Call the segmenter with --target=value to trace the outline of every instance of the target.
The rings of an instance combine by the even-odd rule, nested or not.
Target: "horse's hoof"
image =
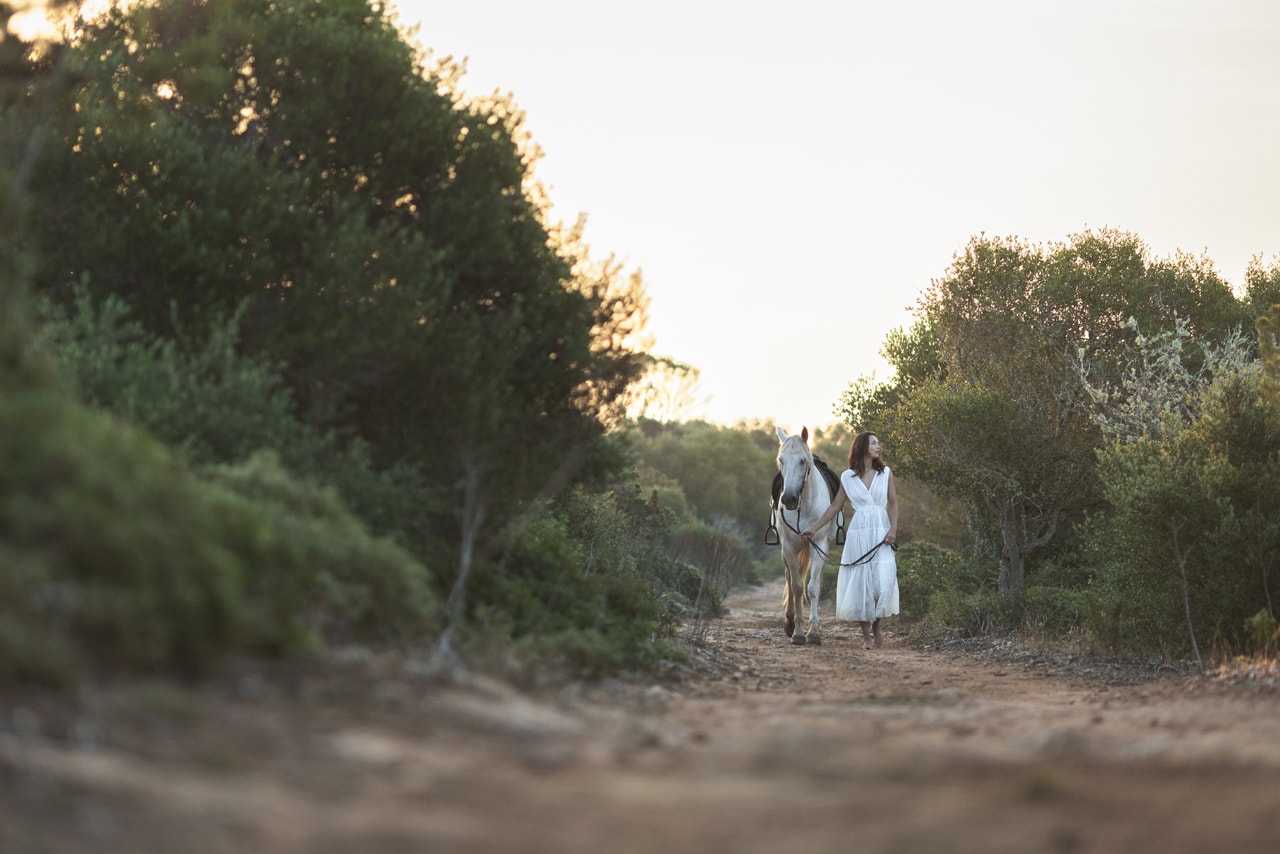
[[[789,637],[794,637],[795,624],[794,619],[788,618],[785,624],[784,632]]]
[[[791,639],[792,644],[797,645],[802,645],[806,643],[806,638],[804,634],[798,633],[794,633]]]
[[[822,640],[821,635],[816,633],[811,633],[807,636],[806,643],[813,645],[822,645]]]

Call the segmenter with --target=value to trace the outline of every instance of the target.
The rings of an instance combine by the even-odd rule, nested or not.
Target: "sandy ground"
[[[692,852],[1081,852],[1280,851],[1280,692],[1270,671],[1229,679],[1204,679],[1180,670],[1077,656],[931,646],[904,626],[890,626],[884,647],[865,651],[854,628],[826,621],[822,646],[792,646],[781,632],[777,585],[733,595],[728,616],[710,627],[696,662],[644,682],[616,681],[529,693],[474,676],[442,680],[402,657],[360,658],[326,664],[241,662],[229,674],[192,684],[142,680],[84,688],[73,698],[29,691],[0,695],[0,853],[59,852]]]

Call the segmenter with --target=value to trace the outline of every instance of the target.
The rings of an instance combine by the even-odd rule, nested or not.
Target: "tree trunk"
[[[1193,622],[1190,601],[1189,582],[1186,565],[1188,556],[1194,546],[1194,542],[1185,548],[1180,548],[1178,536],[1182,524],[1169,523],[1169,528],[1174,556],[1177,567],[1183,595],[1184,612],[1191,646],[1198,669],[1203,672],[1204,666],[1197,640]]]
[[[465,466],[466,473],[463,506],[461,516],[461,538],[459,554],[459,571],[445,603],[445,614],[446,626],[437,641],[433,654],[437,666],[448,667],[456,664],[456,654],[452,646],[452,638],[455,628],[462,620],[465,613],[466,589],[473,563],[476,542],[485,519],[485,505],[481,492],[481,465],[469,460]]]
[[[1058,515],[1056,511],[1046,515],[1037,513],[1029,523],[1025,505],[1019,498],[1008,501],[1000,507],[999,514],[1003,545],[1001,567],[997,591],[1002,595],[1020,594],[1025,591],[1025,560],[1028,555],[1051,541],[1056,532]]]
[[[998,590],[1001,595],[1021,594],[1025,589],[1025,558],[1018,515],[1015,507],[1011,503],[1001,507],[1000,522],[1003,543],[1000,573],[998,583]]]

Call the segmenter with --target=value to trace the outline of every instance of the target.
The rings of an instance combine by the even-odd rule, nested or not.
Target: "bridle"
[[[786,527],[798,535],[802,532],[786,520],[784,507],[782,505],[780,493],[777,503],[772,505],[770,522],[765,535],[765,545],[780,545],[780,538],[775,523],[775,518],[780,517]],[[810,459],[805,466],[800,485],[797,491],[797,522],[799,519],[799,504],[803,495],[809,474],[814,465]]]

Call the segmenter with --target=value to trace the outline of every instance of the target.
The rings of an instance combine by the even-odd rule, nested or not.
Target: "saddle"
[[[764,541],[766,545],[780,545],[780,540],[774,521],[778,508],[780,495],[783,488],[784,480],[781,472],[777,472],[773,480],[771,490],[771,516],[770,523],[766,531]],[[822,476],[828,488],[829,499],[834,498],[840,487],[839,477],[819,455],[813,454],[814,466]],[[836,540],[837,544],[843,544],[845,540],[843,507],[837,515],[837,525]]]

